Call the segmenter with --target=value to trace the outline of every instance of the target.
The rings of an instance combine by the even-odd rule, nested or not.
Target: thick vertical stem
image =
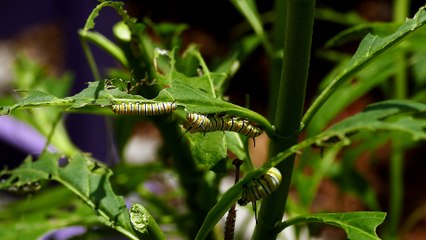
[[[407,65],[405,53],[401,51],[396,58],[395,65],[398,70],[395,76],[394,81],[394,95],[393,97],[397,98],[402,99],[407,97]],[[394,4],[393,15],[393,21],[398,22],[403,22],[408,15],[410,2],[409,0],[395,0]]]
[[[283,64],[281,74],[281,79],[278,92],[277,107],[275,111],[275,124],[280,134],[288,137],[288,138],[272,142],[270,151],[271,157],[288,148],[297,142],[304,102],[308,74],[314,16],[315,4],[315,0],[288,0],[287,8],[287,12],[277,13],[278,14],[287,14]],[[259,214],[259,221],[254,232],[253,239],[275,239],[277,235],[276,231],[271,231],[277,223],[281,222],[285,209],[290,186],[294,163],[294,155],[277,166],[283,176],[282,183],[276,191],[262,201],[262,205]]]
[[[390,239],[397,239],[398,226],[400,221],[403,203],[403,172],[404,150],[398,140],[394,140],[393,144],[392,156],[390,160],[390,177],[389,181],[390,185],[389,219],[387,233]],[[397,72],[394,78],[394,98],[403,99],[407,97],[407,62],[405,53],[402,49],[396,57],[395,66],[397,68]],[[403,22],[408,15],[410,2],[409,0],[394,0],[393,19],[396,22]]]
[[[407,70],[406,72],[407,66],[406,57],[405,53],[401,52],[396,57],[395,66],[398,70],[394,78],[394,98],[401,99],[407,98]]]
[[[274,53],[271,60],[271,68],[269,80],[269,94],[268,105],[269,121],[274,122],[277,103],[276,98],[277,100],[279,86],[280,82],[282,63],[282,51],[279,57],[278,52],[283,50],[284,46],[285,29],[286,25],[287,0],[275,0],[275,22],[273,30],[273,40],[272,38],[273,51]]]
[[[390,197],[389,216],[388,235],[389,239],[397,239],[398,225],[399,225],[402,207],[403,199],[402,201],[403,189],[403,165],[404,153],[403,149],[399,146],[394,146],[400,144],[394,144],[393,148],[390,166]]]

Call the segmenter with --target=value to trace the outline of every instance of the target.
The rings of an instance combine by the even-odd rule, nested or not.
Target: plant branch
[[[288,0],[286,12],[277,12],[277,14],[287,14],[284,50],[284,55],[276,109],[275,110],[275,124],[280,134],[289,137],[272,142],[270,152],[272,156],[289,148],[297,142],[304,102],[307,81],[311,47],[315,5],[315,0]],[[259,224],[256,226],[253,239],[276,239],[277,233],[270,230],[281,221],[285,210],[287,198],[289,191],[294,163],[294,154],[286,161],[284,161],[277,165],[283,176],[283,181],[276,191],[263,200],[259,215]]]
[[[271,68],[269,82],[270,86],[268,103],[269,121],[273,122],[275,118],[275,111],[277,104],[276,100],[277,98],[280,81],[282,62],[282,54],[278,58],[278,54],[274,54],[271,60]],[[273,31],[273,51],[276,52],[283,51],[284,46],[284,42],[286,23],[286,18],[287,14],[282,14],[287,12],[287,0],[275,0],[275,23]]]
[[[400,145],[399,140],[394,139],[393,144],[392,155],[390,159],[390,177],[389,181],[390,185],[390,194],[391,196],[389,206],[389,219],[387,233],[390,239],[397,237],[398,227],[400,220],[403,202],[403,170],[404,150]],[[403,99],[407,97],[407,63],[405,50],[401,48],[401,51],[397,54],[395,63],[397,70],[396,74],[394,77],[394,91],[393,96],[394,98]],[[393,20],[396,22],[403,22],[408,15],[410,0],[394,0]]]
[[[99,81],[100,79],[100,74],[95,61],[94,57],[86,40],[83,36],[80,36],[80,39],[83,50],[89,65],[95,81]]]

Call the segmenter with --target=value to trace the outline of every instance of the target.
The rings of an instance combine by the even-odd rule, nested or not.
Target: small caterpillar
[[[242,206],[246,205],[250,202],[253,202],[255,204],[256,201],[261,199],[269,195],[276,190],[281,182],[282,177],[280,172],[277,168],[271,167],[265,174],[260,177],[253,180],[250,185],[245,187],[241,197],[237,202]]]
[[[231,131],[239,133],[253,139],[263,133],[262,129],[258,127],[253,125],[247,120],[236,117],[224,116],[214,115],[210,116],[196,113],[188,113],[186,117],[187,118],[187,122],[184,127],[191,133],[199,132],[203,132],[224,131]]]
[[[209,132],[210,130],[211,122],[209,118],[205,115],[194,113],[188,113],[186,116],[187,121],[185,125],[184,126],[190,133],[201,132],[201,131],[205,132]]]
[[[170,113],[175,110],[177,109],[177,105],[173,102],[148,103],[132,102],[123,102],[120,104],[116,104],[112,105],[112,110],[115,114],[124,115],[133,115],[154,116],[161,115]]]

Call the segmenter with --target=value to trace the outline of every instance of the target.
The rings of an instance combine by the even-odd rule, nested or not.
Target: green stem
[[[393,20],[397,22],[402,22],[405,20],[409,13],[410,0],[395,0],[394,4],[393,13]]]
[[[209,84],[210,89],[210,93],[211,91],[213,97],[216,98],[216,92],[211,75],[206,63],[205,62],[199,51],[195,51],[195,56],[198,60],[203,70],[203,74],[204,74],[207,76]]]
[[[121,64],[125,67],[128,67],[128,63],[126,58],[124,54],[118,46],[117,46],[111,41],[101,34],[97,32],[92,32],[80,30],[79,33],[80,38],[86,42],[89,42],[97,46],[106,52],[113,57]]]
[[[398,70],[394,78],[394,98],[401,99],[407,98],[407,72],[406,70],[407,66],[406,57],[404,52],[401,52],[396,58],[395,65]]]
[[[394,146],[391,158],[390,169],[390,196],[389,215],[388,236],[392,239],[398,239],[395,237],[399,235],[397,233],[398,231],[398,227],[400,220],[401,213],[403,200],[402,201],[403,189],[403,162],[404,156],[403,151],[400,147]]]
[[[45,126],[51,128],[46,136],[47,140],[46,144],[43,149],[43,152],[47,151],[48,148],[50,143],[53,143],[61,152],[67,156],[72,156],[79,151],[78,150],[74,145],[73,145],[66,132],[63,125],[62,119],[63,115],[62,113],[58,113],[52,124],[46,124]]]
[[[93,55],[87,42],[80,34],[80,39],[83,50],[89,65],[95,81],[99,81],[101,78],[100,79],[100,74],[95,61]]]
[[[277,104],[277,100],[278,92],[280,81],[282,62],[282,57],[283,56],[279,57],[275,54],[271,60],[270,85],[269,97],[268,102],[268,108],[270,122],[274,122],[275,116],[275,111]],[[275,52],[282,51],[284,47],[284,42],[286,23],[286,18],[287,14],[281,14],[287,12],[287,0],[276,0],[275,3],[275,22],[276,20],[273,30],[273,51]]]
[[[313,28],[315,4],[315,0],[288,0],[286,12],[277,12],[277,14],[287,14],[287,20],[284,49],[284,54],[281,76],[281,80],[278,91],[277,107],[275,111],[275,123],[280,134],[289,137],[272,142],[270,152],[272,156],[287,149],[297,143],[298,135],[303,108],[307,81]],[[294,154],[286,160],[277,165],[283,176],[282,182],[278,189],[268,197],[263,200],[259,215],[259,222],[256,227],[254,232],[253,239],[274,239],[278,236],[276,232],[271,231],[275,225],[281,222],[285,209],[290,186],[294,163]],[[284,8],[280,11],[285,11]]]
[[[324,223],[324,222],[321,218],[317,218],[313,217],[315,215],[309,215],[307,216],[299,216],[291,218],[278,224],[274,230],[275,231],[278,233],[282,231],[288,227],[293,225],[311,223]],[[328,223],[331,224],[332,224],[332,222]]]
[[[397,55],[396,66],[398,70],[395,76],[394,87],[394,97],[397,98],[402,99],[407,97],[407,63],[405,54],[402,50],[401,53]],[[395,0],[394,4],[393,17],[393,22],[403,22],[409,13],[409,9],[410,1],[408,0]]]
[[[400,220],[403,202],[403,170],[404,150],[396,140],[393,140],[394,144],[390,161],[390,194],[388,231],[387,233],[390,239],[397,239],[398,228]],[[397,55],[395,63],[397,70],[394,80],[394,98],[403,99],[407,97],[407,64],[405,51],[401,50],[401,52]],[[394,0],[393,20],[396,22],[403,22],[408,15],[410,0]]]

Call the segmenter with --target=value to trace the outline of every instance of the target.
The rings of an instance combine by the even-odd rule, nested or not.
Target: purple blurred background
[[[67,0],[57,1],[53,0],[35,1],[4,0],[0,9],[0,41],[13,41],[16,36],[20,36],[22,31],[33,28],[36,26],[51,25],[53,24],[58,27],[61,35],[61,52],[55,53],[56,49],[52,47],[52,54],[55,55],[63,54],[63,56],[55,56],[62,58],[63,64],[61,72],[70,71],[74,74],[74,82],[71,95],[76,93],[86,87],[85,83],[94,80],[83,52],[78,35],[78,30],[83,27],[88,16],[98,2],[94,0]],[[73,142],[84,151],[92,153],[95,158],[105,161],[106,157],[106,137],[105,122],[103,117],[90,115],[71,114],[66,117],[66,123],[68,131]],[[12,143],[4,137],[0,139],[0,145],[1,161],[19,163],[27,154],[37,152],[31,144],[30,140],[21,142],[21,144]],[[111,38],[112,34],[111,28],[119,19],[116,13],[111,8],[105,8],[96,20],[95,30]],[[113,59],[92,45],[92,50],[95,55],[96,61],[101,71],[105,70],[105,68],[115,66]],[[12,128],[13,125],[8,125],[11,121],[1,118],[0,123],[4,128]],[[41,142],[33,142],[34,146]]]

